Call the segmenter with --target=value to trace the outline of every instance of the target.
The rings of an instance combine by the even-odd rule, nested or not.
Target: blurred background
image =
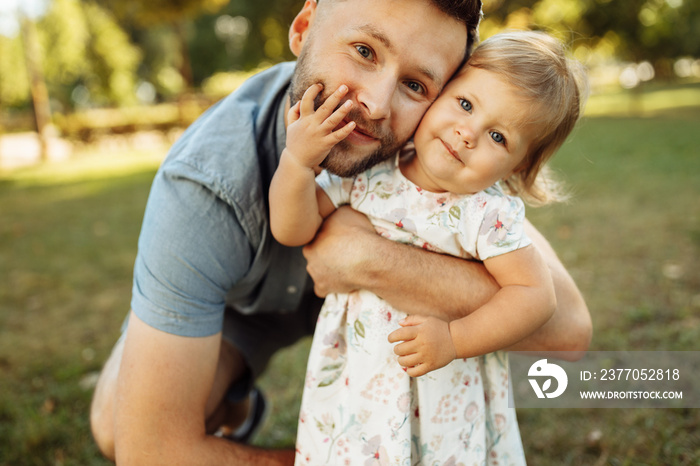
[[[294,59],[287,47],[288,25],[304,3],[299,0],[148,0],[0,0],[0,465],[103,464],[90,436],[87,413],[95,380],[117,336],[130,300],[132,270],[142,215],[153,175],[169,146],[207,107],[232,91],[251,74],[277,62]],[[595,324],[591,350],[700,350],[700,39],[700,0],[485,0],[482,39],[509,27],[547,30],[569,44],[572,54],[588,66],[592,90],[584,119],[552,163],[574,195],[569,204],[529,210],[528,216],[552,243],[586,297]],[[700,464],[700,415],[697,409],[551,409],[518,409],[528,460],[533,465],[690,465]],[[308,340],[279,354],[261,382],[273,403],[272,415],[256,443],[273,447],[293,446]]]

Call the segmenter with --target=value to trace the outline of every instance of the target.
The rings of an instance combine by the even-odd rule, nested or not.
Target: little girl
[[[270,197],[272,232],[280,243],[302,245],[312,240],[324,217],[345,203],[368,216],[379,234],[387,238],[442,253],[481,261],[502,288],[489,302],[463,318],[448,322],[433,316],[407,315],[366,290],[327,297],[320,315],[311,348],[298,428],[296,464],[406,464],[526,464],[514,410],[508,406],[506,349],[534,331],[551,317],[555,307],[553,287],[546,265],[523,231],[524,207],[520,197],[539,205],[555,199],[557,193],[543,171],[544,165],[570,133],[581,112],[583,74],[579,65],[567,59],[562,44],[543,33],[515,32],[497,35],[483,42],[426,113],[414,135],[414,148],[351,179],[342,179],[323,171],[312,184],[313,172],[333,146],[352,132],[355,122],[341,124],[352,106],[350,99],[340,104],[348,89],[342,85],[316,110],[313,103],[323,87],[312,85],[288,113],[287,145],[272,183]]]

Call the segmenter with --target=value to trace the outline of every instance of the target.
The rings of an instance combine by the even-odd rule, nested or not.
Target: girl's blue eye
[[[468,100],[461,98],[460,97],[459,102],[461,107],[468,112],[470,112],[471,114],[472,108],[472,104]]]
[[[367,46],[361,45],[354,46],[358,52],[362,57],[367,58],[371,58],[372,54],[372,52]]]
[[[491,132],[490,134],[492,138],[495,142],[499,144],[503,144],[505,142],[505,138],[504,137],[501,133],[495,132]]]

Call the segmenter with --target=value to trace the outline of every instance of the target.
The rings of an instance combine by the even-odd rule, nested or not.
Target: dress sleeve
[[[352,188],[353,188],[354,179],[348,178],[343,178],[323,170],[316,178],[316,182],[324,191],[328,196],[333,204],[336,208],[340,206],[350,204]]]
[[[498,193],[497,195],[489,195],[484,202],[480,203],[482,219],[476,234],[476,253],[478,259],[482,261],[495,256],[507,253],[531,244],[531,240],[524,232],[525,208],[522,200],[518,197]]]

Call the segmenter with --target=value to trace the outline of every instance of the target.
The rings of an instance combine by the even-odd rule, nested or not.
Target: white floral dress
[[[456,360],[444,367],[418,378],[410,378],[399,365],[387,336],[406,315],[367,290],[328,296],[319,316],[309,358],[298,426],[295,465],[441,465],[523,465],[525,460],[514,408],[508,408],[508,358],[506,352],[498,352],[475,358]],[[403,176],[395,159],[378,165],[353,179],[341,179],[323,172],[317,179],[335,205],[347,204],[369,216],[378,233],[389,239],[464,258],[483,260],[531,244],[523,231],[524,207],[520,199],[508,196],[497,186],[472,195],[457,195],[424,191]]]

